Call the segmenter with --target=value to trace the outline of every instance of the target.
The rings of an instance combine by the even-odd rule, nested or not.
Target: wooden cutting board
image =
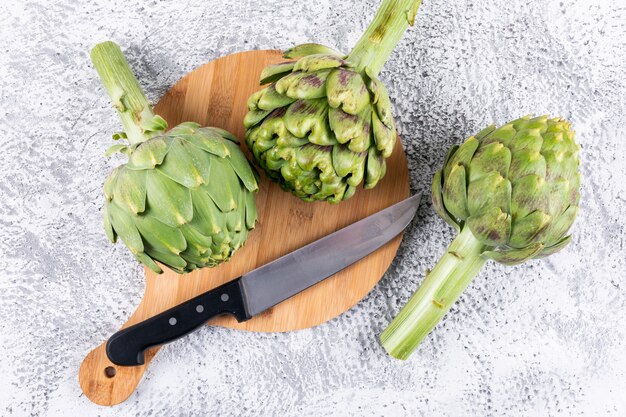
[[[259,214],[259,221],[245,246],[227,263],[215,268],[207,268],[185,275],[179,275],[164,267],[165,273],[159,276],[146,268],[146,285],[144,297],[123,328],[144,320],[339,229],[408,197],[409,185],[406,158],[399,140],[389,161],[386,175],[374,190],[359,189],[352,199],[335,205],[322,202],[306,203],[282,190],[263,176],[256,200]],[[258,84],[259,74],[266,65],[283,61],[280,51],[250,51],[231,55],[212,61],[191,72],[175,84],[161,99],[155,108],[156,112],[166,119],[171,127],[185,121],[194,121],[206,125],[224,128],[242,139],[242,148],[249,154],[243,142],[245,134],[242,121],[246,112],[246,101],[253,92],[261,88]],[[357,263],[247,322],[238,323],[230,316],[214,318],[209,324],[251,331],[280,332],[312,327],[335,317],[353,306],[369,292],[386,271],[395,255],[401,240],[399,236],[382,248]],[[145,365],[136,367],[119,367],[107,360],[104,343],[88,354],[80,367],[79,380],[82,390],[91,401],[101,405],[114,405],[124,401],[134,391],[147,367],[159,348],[154,348],[147,352]]]

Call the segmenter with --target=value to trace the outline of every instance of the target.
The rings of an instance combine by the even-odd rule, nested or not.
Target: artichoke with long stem
[[[248,102],[249,111],[245,118],[246,142],[252,153],[255,161],[266,173],[269,178],[305,201],[321,200],[335,203],[350,198],[362,182],[365,188],[373,188],[386,173],[386,160],[392,153],[397,137],[389,95],[377,76],[408,26],[412,24],[422,0],[383,0],[375,18],[351,52],[346,56],[330,48],[315,44],[300,45],[286,51],[283,56],[291,61],[269,66],[262,71],[260,83],[269,85],[251,96]]]
[[[104,42],[94,47],[91,53],[92,61],[121,119],[125,131],[114,135],[114,139],[126,139],[128,144],[113,145],[107,153],[121,152],[128,155],[128,162],[116,168],[105,181],[104,223],[107,236],[114,243],[119,236],[137,259],[155,272],[162,272],[159,262],[180,273],[189,272],[200,267],[213,267],[229,259],[234,252],[244,244],[257,219],[254,193],[258,188],[257,175],[239,147],[237,139],[225,130],[211,127],[201,127],[198,123],[186,122],[168,130],[166,121],[155,114],[118,45],[112,42]]]
[[[459,232],[435,267],[428,272],[421,286],[381,336],[381,344],[391,356],[405,360],[448,311],[488,259],[508,265],[518,264],[530,259],[548,256],[560,250],[570,242],[572,236],[567,234],[577,215],[580,197],[579,150],[569,123],[561,119],[542,117],[525,117],[506,124],[500,128],[489,127],[459,146],[452,147],[448,153],[443,168],[434,175],[432,186],[433,207],[442,218]]]

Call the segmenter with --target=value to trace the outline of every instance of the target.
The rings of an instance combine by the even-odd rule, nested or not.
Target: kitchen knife
[[[231,314],[240,322],[247,320],[342,270],[380,248],[404,230],[416,213],[421,196],[417,194],[260,267],[153,317],[117,332],[107,341],[106,354],[112,363],[122,366],[135,366],[144,364],[144,351],[151,347],[171,342],[194,331],[211,318],[223,314]]]

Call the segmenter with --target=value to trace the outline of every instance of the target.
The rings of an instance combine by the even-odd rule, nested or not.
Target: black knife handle
[[[246,312],[239,278],[229,282],[174,307],[153,317],[117,332],[106,343],[106,353],[108,357],[114,364],[122,366],[135,366],[144,364],[144,351],[149,348],[171,342],[194,331],[210,319],[220,314],[231,314],[240,322],[250,318]]]

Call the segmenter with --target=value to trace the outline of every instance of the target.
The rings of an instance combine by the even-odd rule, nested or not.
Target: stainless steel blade
[[[342,270],[373,252],[391,240],[404,230],[416,213],[419,204],[420,193],[411,197],[335,232],[252,271],[242,276],[241,281],[244,303],[249,316],[256,315]]]

